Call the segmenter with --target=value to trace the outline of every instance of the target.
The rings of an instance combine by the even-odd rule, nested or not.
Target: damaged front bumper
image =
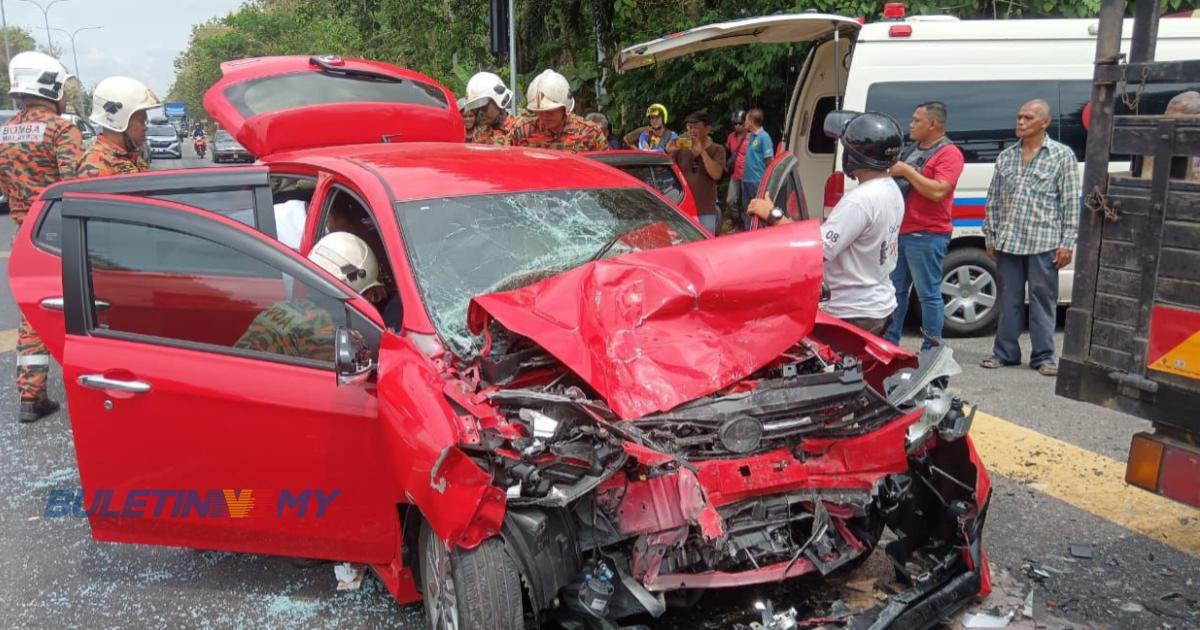
[[[536,618],[603,627],[612,620],[638,614],[662,615],[668,591],[733,587],[776,582],[805,574],[826,575],[861,563],[879,543],[886,527],[894,538],[886,546],[886,554],[909,589],[872,613],[876,628],[924,627],[924,620],[936,621],[975,595],[991,591],[981,536],[991,484],[967,433],[971,424],[961,402],[945,390],[946,379],[958,372],[948,348],[921,355],[920,368],[895,371],[879,392],[865,383],[856,360],[821,361],[819,351],[761,375],[751,390],[735,388],[708,399],[633,421],[623,421],[575,388],[494,389],[485,395],[504,417],[517,418],[525,430],[505,434],[484,428],[476,445],[463,450],[507,492],[507,513],[501,534],[523,576]],[[753,418],[753,426],[737,426],[744,418]]]

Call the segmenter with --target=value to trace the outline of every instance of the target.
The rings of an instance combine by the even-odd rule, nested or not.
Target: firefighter
[[[598,126],[571,112],[574,103],[566,77],[548,68],[536,77],[528,87],[526,109],[535,115],[522,120],[515,125],[509,139],[510,145],[563,150],[574,152],[603,151],[608,148],[604,132]]]
[[[469,142],[477,144],[507,144],[509,136],[517,120],[505,110],[512,102],[513,94],[498,75],[488,72],[480,72],[471,77],[467,85],[466,96],[460,109],[474,114],[475,123],[470,135]]]
[[[93,105],[90,120],[101,128],[100,136],[80,161],[77,171],[77,177],[82,178],[144,172],[150,168],[140,149],[146,140],[147,120],[147,110],[161,106],[159,99],[146,85],[130,77],[114,76],[105,79],[98,84],[93,93]]]
[[[73,176],[83,150],[83,141],[79,128],[60,116],[64,111],[67,81],[72,78],[60,62],[46,54],[29,51],[14,56],[9,65],[10,95],[19,105],[20,111],[0,128],[0,184],[9,200],[11,218],[20,226],[32,203],[45,187]],[[23,315],[18,332],[17,356],[17,384],[20,396],[18,419],[22,422],[33,422],[58,410],[60,404],[48,398],[47,387],[50,359],[46,347]]]
[[[235,344],[237,348],[329,362],[333,360],[334,341],[337,324],[330,312],[309,298],[283,300],[257,316]],[[382,285],[378,280],[379,268],[377,260],[365,241],[347,232],[334,232],[325,236],[313,246],[308,258],[360,294],[365,294]]]

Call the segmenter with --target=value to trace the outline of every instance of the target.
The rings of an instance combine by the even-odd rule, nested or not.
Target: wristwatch
[[[786,216],[785,212],[781,209],[775,206],[769,213],[766,219],[767,225],[774,225]]]

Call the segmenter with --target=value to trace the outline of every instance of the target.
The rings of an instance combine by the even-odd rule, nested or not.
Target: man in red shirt
[[[741,215],[744,206],[741,200],[741,183],[744,172],[744,157],[748,132],[745,125],[746,110],[738,110],[730,117],[734,129],[728,134],[725,144],[727,157],[726,170],[730,175],[726,198],[726,203],[729,210],[728,215],[736,219],[735,224],[741,224]]]
[[[892,322],[883,337],[894,343],[899,342],[912,288],[915,284],[917,296],[921,304],[922,328],[927,338],[922,345],[923,350],[933,344],[928,338],[941,340],[945,314],[941,286],[943,261],[951,238],[954,191],[964,166],[964,157],[960,149],[946,138],[947,111],[944,103],[933,101],[919,104],[911,117],[909,137],[915,142],[907,148],[900,161],[890,169],[905,195],[906,207],[899,238],[899,257],[891,278],[896,293],[897,305]]]

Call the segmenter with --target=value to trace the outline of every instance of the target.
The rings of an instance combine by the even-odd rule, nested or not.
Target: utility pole
[[[9,38],[9,34],[4,5],[4,0],[0,0],[0,25],[3,29],[3,38],[5,58],[5,62],[6,66],[10,63],[12,58]],[[10,98],[11,105],[15,108],[15,99]]]
[[[42,11],[45,23],[45,27],[47,34],[47,54],[51,54],[53,50],[53,45],[50,32],[51,30],[48,19],[48,12],[51,7],[58,3],[68,1],[66,0],[52,0],[43,6],[43,5],[35,0],[20,0],[29,3],[37,7]]]
[[[508,0],[508,12],[509,22],[508,33],[509,41],[510,75],[511,89],[513,93],[513,98],[510,105],[511,114],[516,115],[521,95],[518,83],[517,70],[516,23],[516,11],[515,0]]]
[[[57,28],[51,29],[67,35],[71,43],[72,53],[74,64],[74,75],[82,83],[75,43],[75,37],[79,32],[87,30],[98,30],[104,28],[101,26],[86,26],[70,31]]]

